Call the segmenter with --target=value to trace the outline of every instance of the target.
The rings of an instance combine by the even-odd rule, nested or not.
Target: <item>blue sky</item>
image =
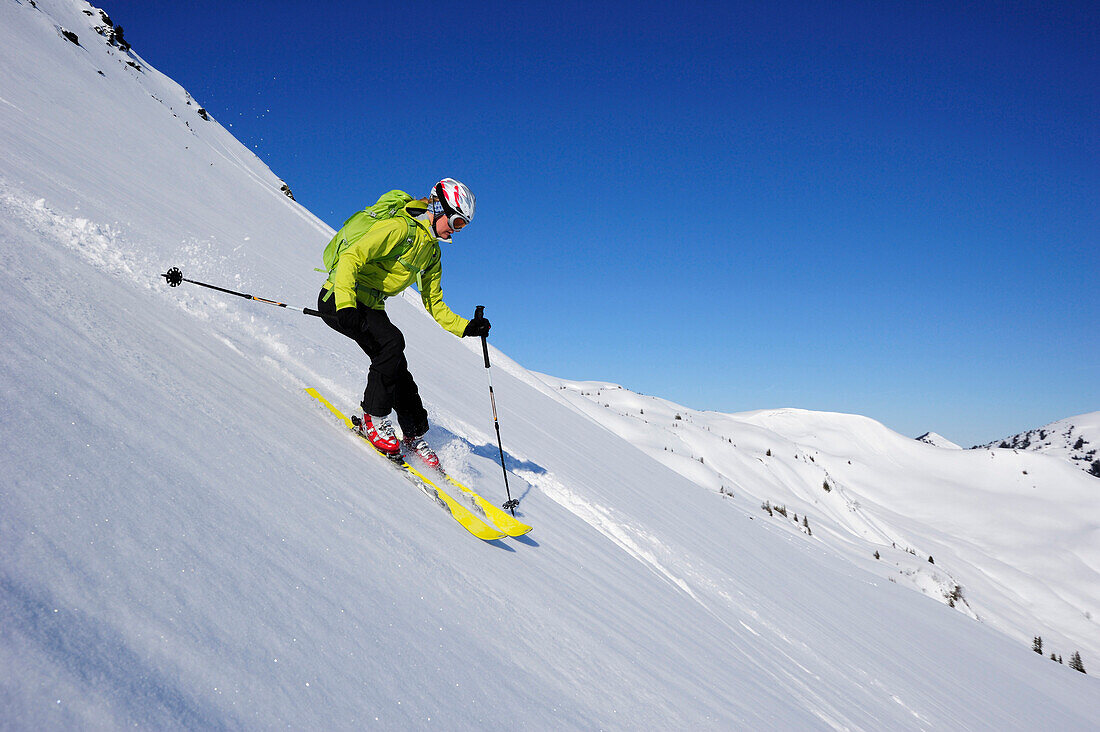
[[[477,220],[445,250],[444,292],[451,307],[467,315],[484,303],[495,344],[528,368],[566,378],[606,380],[702,409],[733,411],[786,406],[866,414],[907,435],[934,429],[966,447],[1100,407],[1100,268],[1100,11],[1094,3],[682,3],[419,3],[415,4],[199,2],[104,2],[104,8],[144,59],[176,80],[289,183],[298,201],[333,226],[392,187],[423,195],[440,176],[466,181],[478,197]]]

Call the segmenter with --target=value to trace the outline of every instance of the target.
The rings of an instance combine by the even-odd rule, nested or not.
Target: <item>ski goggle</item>
[[[434,193],[429,200],[429,209],[432,213],[444,215],[448,223],[453,231],[459,231],[469,223],[468,219],[461,214],[457,213],[452,213],[450,209],[441,202]]]

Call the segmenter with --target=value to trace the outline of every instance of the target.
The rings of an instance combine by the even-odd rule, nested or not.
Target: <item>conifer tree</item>
[[[1082,673],[1087,673],[1084,666],[1079,652],[1075,652],[1071,658],[1070,665],[1069,667]]]
[[[1033,651],[1036,653],[1041,655],[1043,653],[1042,642],[1041,636],[1037,636],[1033,638]]]

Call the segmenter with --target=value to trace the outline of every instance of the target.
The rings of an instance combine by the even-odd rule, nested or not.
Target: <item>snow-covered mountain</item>
[[[302,305],[312,305],[320,281],[313,270],[331,230],[280,191],[284,184],[181,89],[104,31],[102,14],[78,0],[6,1],[0,4],[0,351],[0,465],[0,718],[5,728],[420,728],[424,727],[912,729],[1093,728],[1100,699],[1097,681],[1031,652],[1030,636],[1042,635],[1049,651],[1100,659],[1095,623],[1100,515],[1092,478],[1055,458],[1029,453],[943,450],[902,437],[865,418],[781,409],[736,416],[691,412],[626,392],[593,400],[575,384],[538,377],[493,349],[494,381],[514,495],[535,531],[525,540],[478,542],[362,445],[302,391],[315,385],[344,408],[358,401],[365,365],[359,350],[311,317],[186,285],[170,290],[158,275],[174,264],[192,278]],[[479,344],[443,333],[410,295],[389,302],[435,425],[431,437],[454,472],[497,502],[504,499]],[[495,328],[518,327],[522,313],[497,313]],[[472,232],[443,256],[477,244]]]
[[[1078,467],[1093,476],[1100,478],[1100,410],[1056,421],[1042,427],[989,443],[980,447],[985,449],[996,448],[1031,451],[1062,458],[1070,461]]]
[[[927,432],[916,439],[922,442],[938,447],[950,449],[962,449],[960,446],[935,432]]]
[[[1055,649],[1087,645],[1092,652],[1097,636],[1091,609],[1100,601],[1100,576],[1095,565],[1099,503],[1093,481],[1059,458],[1005,450],[967,451],[908,439],[865,417],[787,409],[730,414],[692,410],[662,399],[640,395],[612,383],[567,381],[543,375],[541,379],[593,419],[693,482],[725,495],[745,498],[774,518],[777,506],[792,522],[859,566],[876,554],[868,569],[891,581],[918,590],[1025,643],[1039,634]]]

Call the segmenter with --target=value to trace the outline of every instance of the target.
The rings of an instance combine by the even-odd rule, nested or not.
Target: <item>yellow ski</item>
[[[519,537],[531,531],[532,527],[521,522],[511,515],[461,483],[448,474],[444,474],[447,481],[473,500],[479,509],[494,523],[503,531],[510,536]]]
[[[471,511],[402,459],[401,463],[381,453],[357,430],[349,417],[341,412],[314,388],[306,388],[305,391],[320,402],[344,422],[348,429],[358,436],[380,455],[388,459],[404,471],[406,476],[439,501],[450,513],[455,520],[477,538],[487,541],[503,539],[506,535],[479,518]]]

